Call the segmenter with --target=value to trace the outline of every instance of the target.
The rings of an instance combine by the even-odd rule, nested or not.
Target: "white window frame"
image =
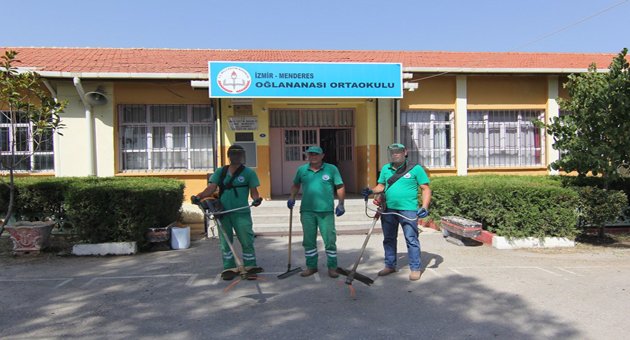
[[[5,157],[10,157],[14,142],[14,137],[16,133],[15,129],[27,129],[27,136],[26,149],[18,151],[16,147],[15,155],[19,161],[21,159],[28,164],[27,169],[20,169],[18,164],[14,170],[14,171],[24,173],[31,173],[54,172],[54,141],[53,134],[50,135],[50,140],[49,142],[53,149],[44,151],[40,150],[35,150],[36,148],[33,138],[33,123],[27,120],[26,122],[10,123],[0,123],[0,128],[7,129],[8,133],[7,150],[0,150],[0,156]],[[35,169],[37,163],[34,159],[41,156],[51,156],[50,168]],[[0,115],[8,117],[9,113],[8,111],[0,111]],[[9,169],[0,168],[0,173],[6,173]],[[40,143],[45,143],[43,139]],[[19,141],[15,143],[19,145]]]
[[[530,120],[524,118],[526,112],[530,116],[536,113],[536,119],[543,121],[546,112],[537,110],[517,110],[468,110],[468,168],[501,167],[539,167],[544,166],[545,156],[545,133],[544,128],[538,128],[538,146],[527,145],[524,134],[525,128],[531,129],[533,124]],[[471,141],[471,130],[476,127],[484,129],[481,144]],[[515,121],[493,121],[489,118],[494,114],[506,117],[513,114]],[[484,155],[483,164],[478,164],[470,157],[478,157],[478,153]],[[532,163],[522,161],[526,156],[530,159],[537,159],[539,162]],[[474,115],[482,115],[482,120],[473,120]],[[508,129],[516,129],[516,133],[510,133]],[[491,131],[498,129],[498,134]],[[480,138],[475,138],[478,143]]]
[[[455,163],[455,147],[454,115],[454,111],[432,110],[401,110],[401,125],[406,126],[410,133],[409,136],[403,134],[401,142],[408,148],[408,157],[412,163],[419,163],[429,168],[453,168]],[[445,147],[436,147],[438,133],[435,131],[441,127],[448,131],[448,136],[442,141]],[[429,145],[423,145],[419,146],[420,131],[429,131]],[[438,120],[436,116],[448,114],[448,120]],[[413,121],[419,114],[427,118],[420,121]],[[446,164],[437,160],[444,159],[446,156]],[[428,159],[428,162],[422,162],[422,159]],[[428,154],[428,157],[420,157],[420,155],[425,155]]]
[[[167,104],[153,104],[139,105],[145,107],[145,122],[132,122],[126,123],[123,119],[124,108],[128,106],[140,106],[136,104],[119,104],[119,149],[118,153],[119,161],[119,171],[124,172],[142,172],[146,171],[159,172],[184,171],[190,171],[214,169],[216,162],[216,120],[214,113],[210,104],[171,104],[174,106],[186,106],[186,122],[151,122],[151,109],[155,107],[167,106],[171,106]],[[185,152],[186,163],[185,167],[166,166],[168,167],[155,167],[153,163],[153,153],[159,153],[161,152],[169,152],[174,154],[178,152]],[[126,149],[124,139],[124,130],[129,127],[145,128],[145,142],[146,148]],[[196,126],[208,127],[211,134],[209,146],[200,148],[192,148],[192,128]],[[125,169],[124,157],[125,153],[144,153],[146,158],[144,168]],[[210,113],[210,117],[209,122],[193,122],[193,107],[207,107]],[[153,148],[153,129],[157,127],[161,127],[165,129],[165,146]],[[173,129],[177,127],[185,127],[185,146],[175,148],[173,138],[174,138]],[[193,152],[206,152],[211,155],[208,159],[209,163],[197,167],[193,167]]]

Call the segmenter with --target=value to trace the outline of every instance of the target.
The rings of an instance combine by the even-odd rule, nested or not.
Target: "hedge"
[[[432,179],[431,186],[433,193],[431,208],[431,217],[437,224],[442,216],[460,216],[482,223],[483,228],[500,236],[511,237],[573,237],[578,234],[577,223],[577,215],[578,193],[570,188],[564,187],[559,179],[546,176],[519,176],[480,175],[460,177],[439,177]]]
[[[178,219],[183,197],[184,183],[178,180],[147,177],[148,178],[120,178],[110,177],[106,178],[89,177],[85,178],[21,178],[16,180],[16,191],[17,195],[16,206],[17,217],[32,220],[40,220],[46,218],[57,218],[61,216],[72,224],[74,231],[82,241],[90,243],[134,241],[144,244],[144,234],[148,228],[165,226]],[[8,200],[8,189],[3,185],[0,191],[0,209],[6,211]]]

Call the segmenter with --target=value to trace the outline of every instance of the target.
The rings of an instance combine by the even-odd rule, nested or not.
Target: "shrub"
[[[460,216],[482,223],[484,229],[506,237],[574,237],[577,233],[577,215],[576,211],[578,196],[575,191],[564,187],[560,181],[551,177],[537,176],[515,176],[481,175],[479,176],[453,177],[439,177],[432,180],[431,185],[433,192],[431,211],[432,218],[438,221],[443,216]]]
[[[90,243],[129,241],[136,241],[142,244],[147,227],[165,226],[178,219],[183,196],[184,184],[180,181],[171,179],[149,178],[89,178],[74,183],[66,198],[67,212],[68,217],[73,223],[80,239]]]
[[[65,196],[72,179],[68,178],[39,178],[27,177],[16,179],[15,184],[16,193],[14,213],[16,220],[36,221],[53,220],[60,224],[66,219],[64,205]],[[6,212],[8,207],[9,189],[5,186],[0,186],[0,211]]]

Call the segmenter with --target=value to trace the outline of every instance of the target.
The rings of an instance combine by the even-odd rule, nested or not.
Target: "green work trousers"
[[[305,253],[306,262],[306,266],[311,269],[317,269],[318,265],[317,238],[317,234],[318,228],[324,242],[327,259],[327,267],[330,269],[337,269],[336,233],[334,221],[334,216],[333,212],[301,212],[300,218],[303,228],[303,245]]]
[[[251,267],[256,266],[256,258],[254,248],[254,236],[252,219],[250,213],[231,213],[220,217],[221,226],[227,235],[228,241],[224,239],[223,234],[219,232],[222,254],[223,264],[223,268],[226,269],[236,268],[235,258],[227,242],[233,243],[233,234],[235,233],[241,245],[244,265],[246,267]]]

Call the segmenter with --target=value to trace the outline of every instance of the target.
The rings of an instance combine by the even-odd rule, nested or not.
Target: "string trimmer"
[[[223,210],[219,200],[215,199],[207,199],[202,201],[199,205],[203,211],[205,216],[207,216],[209,220],[213,220],[226,243],[230,249],[234,257],[239,275],[239,279],[227,286],[223,291],[226,292],[243,280],[265,280],[259,277],[253,272],[248,272],[245,268],[244,263],[240,257],[236,253],[234,246],[227,236],[227,233],[217,216],[252,207],[253,203],[249,205],[238,208],[227,210]]]
[[[298,268],[291,269],[291,256],[292,234],[292,226],[293,212],[293,208],[291,208],[290,211],[289,227],[288,246],[288,260],[287,271],[277,276],[279,280],[280,279],[283,279],[288,277],[298,272],[302,271],[301,267],[296,267]]]

